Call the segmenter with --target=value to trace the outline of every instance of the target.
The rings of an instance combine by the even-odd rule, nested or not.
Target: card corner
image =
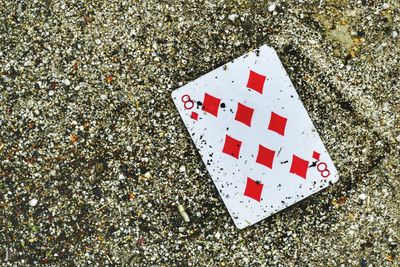
[[[334,184],[338,182],[339,180],[339,176],[335,176],[333,180],[332,178],[332,184]]]
[[[234,222],[235,225],[238,230],[242,230],[246,228],[247,227],[249,226],[247,225],[239,225],[235,223],[237,222]]]
[[[172,91],[170,95],[171,95],[172,98],[174,98],[177,93],[177,90],[179,89],[176,89]]]

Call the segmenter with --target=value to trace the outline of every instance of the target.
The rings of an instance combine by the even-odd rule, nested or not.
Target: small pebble
[[[53,96],[55,94],[54,90],[50,90],[48,93],[49,96]]]
[[[272,4],[268,7],[268,11],[271,12],[275,11],[276,7],[276,4],[274,3]]]
[[[100,99],[104,101],[105,100],[107,100],[107,96],[103,94],[100,96]]]
[[[38,201],[38,200],[34,198],[29,201],[29,205],[33,207],[37,205]]]
[[[360,266],[363,267],[367,267],[367,261],[364,259],[362,259],[360,263]]]
[[[182,233],[187,229],[184,227],[179,227],[178,229],[180,233]]]
[[[179,172],[183,173],[184,172],[186,171],[186,167],[183,165],[179,168]]]
[[[228,19],[232,21],[233,23],[235,21],[238,16],[237,14],[230,14],[228,17]]]
[[[190,222],[190,219],[183,206],[184,205],[179,204],[178,207],[178,209],[185,222]]]
[[[361,200],[365,200],[367,198],[366,194],[363,193],[359,195],[359,197]]]
[[[127,146],[126,148],[128,152],[132,152],[133,150],[131,146]]]
[[[69,79],[64,79],[63,82],[64,85],[69,86],[71,83]]]
[[[151,173],[150,172],[146,172],[144,175],[145,178],[151,178]]]
[[[8,76],[4,75],[3,76],[3,81],[6,83],[10,81],[11,81],[11,80]]]

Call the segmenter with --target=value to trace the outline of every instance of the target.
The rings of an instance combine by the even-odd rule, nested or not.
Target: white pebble
[[[28,60],[29,61],[25,61],[24,64],[24,66],[28,66],[27,67],[34,65],[33,64],[32,62]]]
[[[218,231],[215,235],[216,238],[219,239],[220,239],[221,235]]]
[[[100,39],[96,39],[95,42],[98,46],[99,45],[101,44],[101,40]]]
[[[185,209],[180,203],[178,206],[178,210],[186,223],[190,222],[190,218],[189,217],[185,210]]]
[[[53,96],[55,94],[54,90],[50,90],[48,93],[49,96]]]
[[[398,32],[397,31],[393,31],[392,33],[392,37],[395,38],[398,36]]]
[[[384,3],[383,5],[383,9],[389,9],[390,5],[388,3]]]
[[[182,233],[187,229],[184,227],[179,227],[178,229],[180,233]]]
[[[228,17],[228,19],[232,21],[233,23],[235,21],[238,16],[237,14],[230,14]]]
[[[118,175],[120,176],[119,177],[118,176],[119,180],[124,180],[125,178],[125,177],[122,173]]]
[[[71,84],[71,83],[69,79],[64,79],[63,81],[63,85],[64,84],[68,86]]]
[[[396,139],[400,144],[400,136],[399,134],[396,138]]]
[[[145,178],[151,178],[151,173],[150,172],[146,172],[144,175]]]
[[[127,146],[126,148],[128,152],[132,152],[133,150],[131,146]]]
[[[11,81],[11,80],[8,76],[4,75],[3,76],[3,81],[6,83],[10,81]]]
[[[29,201],[29,205],[33,207],[37,205],[38,201],[38,200],[34,198]]]
[[[274,3],[272,4],[268,7],[268,11],[271,12],[275,11],[276,7],[276,4]]]
[[[179,169],[179,173],[180,172],[182,173],[186,171],[186,167],[182,165]]]
[[[105,100],[107,100],[107,96],[103,94],[100,96],[100,99],[104,101]]]
[[[361,200],[365,200],[367,197],[367,195],[363,193],[359,195],[359,197]]]

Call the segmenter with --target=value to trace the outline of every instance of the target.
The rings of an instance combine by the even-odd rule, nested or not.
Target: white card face
[[[338,173],[311,120],[274,50],[265,45],[257,50],[238,58],[183,86],[172,93],[173,100],[202,158],[204,163],[218,190],[236,226],[241,229],[251,225],[313,194],[338,180]]]

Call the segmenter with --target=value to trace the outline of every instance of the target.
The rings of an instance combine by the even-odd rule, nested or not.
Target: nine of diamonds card
[[[173,100],[221,196],[236,226],[241,229],[259,221],[313,194],[338,180],[338,173],[309,116],[285,71],[275,51],[266,45],[257,50],[238,58],[227,64],[183,86],[172,93]]]

